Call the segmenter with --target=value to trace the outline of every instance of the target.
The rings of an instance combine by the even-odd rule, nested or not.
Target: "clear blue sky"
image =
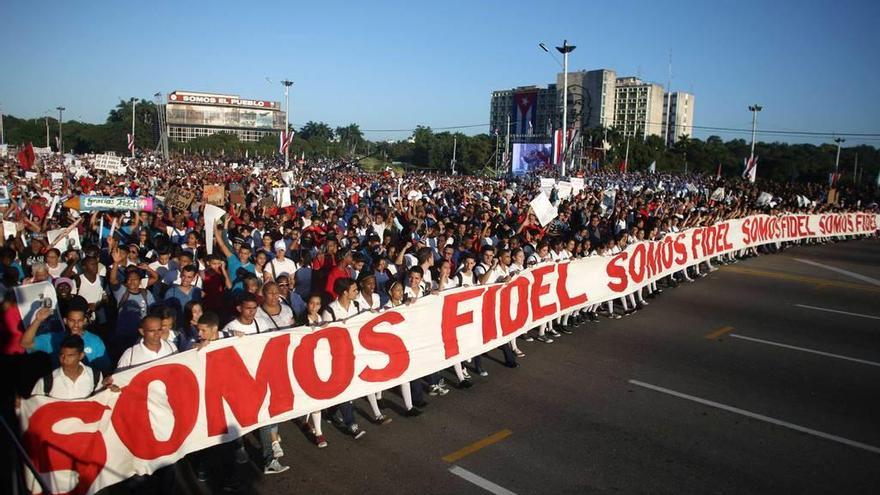
[[[758,126],[771,129],[880,133],[880,70],[877,35],[880,1],[702,1],[646,2],[449,0],[445,1],[265,2],[63,1],[30,2],[9,0],[0,9],[3,70],[0,79],[0,107],[4,113],[33,117],[61,104],[68,109],[64,117],[100,123],[119,99],[180,89],[236,93],[244,97],[283,100],[279,79],[293,79],[292,119],[297,126],[311,119],[337,126],[356,121],[364,129],[406,129],[422,124],[436,127],[487,123],[491,90],[554,81],[560,66],[536,45],[541,41],[556,44],[566,38],[579,47],[570,58],[570,70],[605,68],[666,84],[668,52],[673,55],[673,88],[696,94],[696,125],[749,128],[749,103],[763,104]],[[371,132],[368,138],[398,138],[409,133]],[[466,131],[486,132],[488,126]],[[712,133],[696,131],[698,138]]]

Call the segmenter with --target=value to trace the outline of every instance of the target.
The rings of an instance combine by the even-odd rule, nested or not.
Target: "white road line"
[[[877,362],[835,354],[797,346],[771,341],[735,334],[730,334],[729,337],[780,347],[810,353],[827,357],[835,358],[868,365],[880,367],[880,362]]]
[[[838,310],[827,308],[817,307],[808,305],[798,304],[794,305],[801,308],[810,309],[847,315],[872,319],[876,319],[880,320],[880,317],[876,316],[869,315]]]
[[[450,472],[478,486],[491,493],[498,495],[517,495],[511,491],[456,465],[452,465],[449,469]]]
[[[880,280],[850,271],[805,259],[793,258],[796,261],[814,266],[835,272],[840,273],[859,280],[875,285],[880,286]]]
[[[829,440],[874,453],[880,454],[880,447],[875,446],[852,440],[835,435],[826,433],[763,415],[705,399],[672,390],[662,387],[631,379],[628,383],[680,398],[748,417],[825,439]]]

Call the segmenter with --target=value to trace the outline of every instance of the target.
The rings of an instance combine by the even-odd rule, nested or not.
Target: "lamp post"
[[[838,173],[840,155],[841,151],[841,147],[842,143],[846,141],[844,138],[839,137],[834,139],[835,143],[837,143],[837,148],[835,164],[835,173]]]
[[[4,134],[3,121],[3,115],[1,110],[0,113],[0,145],[5,144]]]
[[[747,108],[753,113],[752,132],[751,141],[750,162],[753,161],[754,157],[755,141],[756,133],[757,113],[762,110],[762,106],[755,104],[756,105],[751,105]]]
[[[135,139],[135,110],[137,101],[135,97],[131,97],[132,107],[132,118],[131,141],[130,148],[131,154],[131,158],[135,158],[135,147],[134,143]]]
[[[287,136],[289,132],[289,87],[293,85],[293,82],[285,79],[280,82],[284,86],[285,104],[286,108],[285,113],[285,127],[283,136],[286,144]],[[287,169],[289,165],[289,147],[285,147],[284,159],[285,169]]]
[[[63,112],[66,108],[62,106],[56,107],[59,112],[59,140],[58,144],[59,152],[63,154],[63,129],[62,125],[63,119]]]
[[[577,47],[573,45],[569,45],[565,39],[562,46],[555,49],[563,54],[563,106],[562,129],[562,160],[560,173],[560,177],[565,176],[566,172],[565,157],[567,142],[567,112],[568,90],[568,55]],[[544,43],[538,44],[545,52],[549,52]]]

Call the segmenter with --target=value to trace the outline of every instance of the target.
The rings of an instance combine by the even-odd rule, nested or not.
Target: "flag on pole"
[[[60,136],[55,136],[56,146],[58,149],[59,153],[63,152],[63,150],[61,150],[61,143]]]
[[[744,159],[744,168],[742,178],[747,180],[752,183],[754,183],[756,178],[756,168],[758,157],[752,157],[754,158]]]
[[[557,164],[561,163],[562,159],[562,130],[555,130],[553,136],[554,136],[553,143],[553,163]]]
[[[293,138],[294,132],[282,131],[280,135],[280,145],[279,150],[280,154],[285,155],[291,143]]]
[[[839,172],[829,173],[829,186],[834,187],[836,187],[837,184],[841,175],[841,173]]]
[[[656,161],[651,161],[653,162],[649,165],[648,170],[651,173],[655,173],[656,171]]]
[[[622,161],[619,165],[619,172],[624,173],[626,173],[627,169],[627,163],[626,161]]]
[[[135,142],[135,136],[128,132],[127,137],[127,147],[130,152],[134,152]]]
[[[716,178],[717,179],[721,179],[722,175],[722,166],[720,162],[719,162],[717,167]]]

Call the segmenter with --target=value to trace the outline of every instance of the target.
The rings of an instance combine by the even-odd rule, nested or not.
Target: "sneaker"
[[[484,369],[481,369],[477,370],[479,375],[482,377],[486,377],[488,376],[488,372]]]
[[[208,481],[209,477],[208,471],[203,467],[199,467],[196,471],[196,476],[199,482],[204,482]]]
[[[620,314],[616,313],[612,313],[612,314],[608,316],[612,319],[621,319],[622,317]]]
[[[437,396],[441,394],[440,393],[441,387],[438,385],[431,385],[429,389],[429,395],[433,396]]]
[[[328,446],[328,443],[323,435],[318,435],[315,437],[315,441],[317,448],[324,448]]]
[[[272,446],[273,456],[274,459],[280,458],[284,456],[284,452],[281,446],[280,441],[281,440],[277,440],[272,442]]]
[[[528,342],[532,342],[535,340],[532,336],[528,334],[524,334],[524,341]]]
[[[550,329],[546,331],[549,334],[553,337],[557,338],[561,337],[561,334],[554,329]]]
[[[450,389],[445,387],[444,385],[438,385],[438,392],[440,396],[444,396],[448,394],[450,391]]]
[[[526,354],[520,350],[516,350],[514,351],[515,355],[519,358],[522,358],[526,356]]]
[[[407,410],[404,414],[408,417],[416,417],[422,414],[421,410],[415,407],[411,409]]]
[[[348,433],[351,434],[354,438],[356,440],[364,436],[366,432],[366,431],[359,428],[359,425],[355,424],[352,424],[348,429]]]
[[[264,469],[264,474],[276,474],[281,473],[290,469],[289,466],[282,465],[277,459],[273,459]]]
[[[466,389],[472,387],[473,384],[470,378],[467,378],[458,383],[458,388],[462,389]]]
[[[559,328],[562,333],[569,335],[572,335],[573,333],[568,327],[564,326]]]
[[[235,454],[235,462],[238,464],[245,464],[249,462],[249,456],[244,446],[241,446],[236,449]]]
[[[392,418],[389,417],[383,414],[380,414],[380,415],[374,418],[374,422],[380,425],[386,425],[392,422]]]
[[[553,343],[554,340],[553,339],[546,336],[540,336],[540,335],[535,339],[541,342],[549,344],[549,343]]]
[[[462,375],[465,380],[469,380],[471,379],[471,375],[470,375],[468,370],[464,367],[462,367]]]

